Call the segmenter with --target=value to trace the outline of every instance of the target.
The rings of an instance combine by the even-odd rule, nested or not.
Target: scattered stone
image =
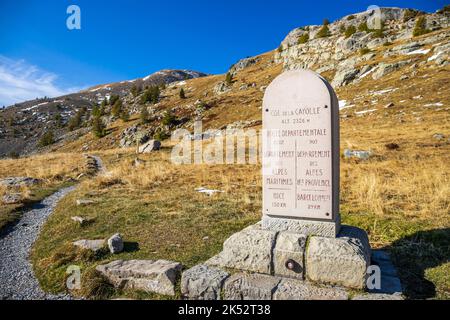
[[[239,273],[232,276],[225,281],[224,290],[224,300],[271,300],[274,292],[281,279],[277,277],[259,274],[249,274]]]
[[[434,134],[433,137],[434,139],[439,140],[443,140],[445,139],[445,135],[440,133],[436,133],[438,134]]]
[[[155,151],[160,150],[161,146],[161,142],[157,140],[151,140],[146,143],[140,146],[139,149],[139,153],[150,153],[153,151]]]
[[[291,279],[283,279],[280,283],[275,291],[273,296],[273,300],[348,300],[348,293],[343,289],[338,287],[324,286],[319,286],[308,282]]]
[[[364,160],[368,160],[370,157],[372,153],[370,151],[366,151],[356,150],[345,149],[344,152],[344,157],[347,158],[351,158],[353,157]]]
[[[272,249],[275,244],[276,231],[262,230],[260,225],[254,225],[234,234],[224,242],[223,251],[217,255],[208,260],[206,264],[214,266],[234,268],[241,270],[270,274],[272,269]]]
[[[73,241],[73,245],[82,249],[86,250],[90,250],[94,252],[97,252],[101,250],[105,247],[106,242],[104,239],[100,240],[88,240],[85,239],[74,242]]]
[[[403,80],[401,81],[409,79],[409,76],[405,75],[402,75],[400,78],[400,80]]]
[[[359,289],[366,288],[367,270],[370,264],[370,246],[366,232],[355,227],[343,226],[338,238],[310,237],[306,255],[306,274],[309,279],[315,282],[326,283]]]
[[[132,126],[127,128],[121,133],[119,145],[121,148],[130,147],[134,145],[136,145],[137,139],[140,145],[145,143],[150,140],[151,132],[139,131],[139,125],[134,125]]]
[[[117,260],[108,264],[96,266],[96,270],[108,279],[109,282],[117,288],[127,290],[138,290],[171,296],[175,296],[175,282],[177,277],[181,271],[182,267],[180,263],[164,260],[130,260],[126,261],[122,260]]]
[[[300,279],[304,279],[304,270],[305,266],[304,261],[304,254],[306,245],[307,237],[298,233],[288,232],[280,232],[277,237],[273,255],[274,272],[276,276],[280,276]]]
[[[357,77],[360,72],[359,70],[352,67],[349,69],[342,69],[338,70],[331,84],[332,84],[333,87],[337,87],[346,85],[350,83]]]
[[[203,193],[209,196],[212,196],[217,193],[222,193],[225,191],[211,189],[207,189],[203,187],[199,187],[201,188],[197,188],[194,190],[200,193]]]
[[[184,272],[183,272],[181,280],[181,292],[184,297],[195,300],[219,300],[221,289],[225,279],[229,277],[229,273],[217,268],[212,267],[205,265],[198,265]]]
[[[95,201],[91,200],[81,199],[77,199],[76,201],[76,205],[79,206],[85,206],[90,205],[95,203]]]
[[[37,179],[29,177],[10,177],[6,178],[0,179],[0,184],[1,186],[10,187],[14,187],[25,186],[29,187],[40,183],[42,181],[39,179]]]
[[[391,102],[392,103],[388,103],[388,104],[384,106],[385,109],[394,107],[395,105],[395,104]]]
[[[86,224],[88,220],[82,217],[78,216],[75,216],[71,217],[71,221],[72,219],[73,221],[79,223],[81,225],[82,225]]]
[[[118,232],[108,239],[107,244],[108,242],[108,247],[111,253],[113,254],[117,254],[122,252],[124,248],[124,245],[122,237]]]
[[[214,86],[213,90],[214,94],[219,95],[227,92],[231,90],[232,88],[225,82],[222,81],[220,82]]]
[[[5,204],[17,204],[21,202],[22,198],[22,197],[20,193],[12,193],[8,194],[5,194],[2,198],[2,202]]]
[[[388,74],[393,72],[399,69],[412,61],[409,60],[407,61],[402,61],[394,63],[380,63],[377,69],[373,72],[372,77],[375,80],[377,80]]]

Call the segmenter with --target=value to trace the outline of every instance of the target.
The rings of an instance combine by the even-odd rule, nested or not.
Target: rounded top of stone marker
[[[313,71],[305,69],[295,70],[287,71],[275,78],[265,91],[264,100],[264,104],[268,103],[269,105],[288,103],[294,101],[307,101],[310,103],[317,99],[319,101],[323,101],[324,97],[328,97],[331,104],[331,98],[334,93],[332,88],[328,81],[317,73]]]

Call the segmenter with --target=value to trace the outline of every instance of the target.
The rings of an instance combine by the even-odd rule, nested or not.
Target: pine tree
[[[413,32],[413,36],[415,37],[426,34],[432,31],[426,28],[426,19],[424,16],[420,16],[416,21],[416,23]]]
[[[142,124],[147,124],[149,121],[150,116],[146,107],[144,107],[146,106],[142,107],[140,115],[140,120]]]
[[[122,111],[122,107],[123,105],[121,100],[119,98],[118,101],[117,99],[112,107],[111,112],[111,114],[115,117],[121,116],[120,115]]]
[[[106,127],[102,120],[100,116],[95,116],[92,121],[92,133],[98,138],[104,137],[106,134]]]
[[[183,88],[181,88],[179,94],[180,98],[182,99],[186,99],[186,96]]]
[[[324,19],[322,28],[317,32],[316,37],[317,38],[322,38],[331,36],[331,33],[328,26],[329,24],[329,23],[328,19]]]
[[[39,141],[38,145],[41,147],[49,146],[55,142],[54,139],[54,135],[52,130],[48,130],[50,131],[45,132]]]

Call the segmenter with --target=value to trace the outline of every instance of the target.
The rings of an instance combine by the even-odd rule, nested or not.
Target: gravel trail
[[[46,299],[53,300],[70,299],[69,295],[55,295],[47,294],[42,291],[34,274],[29,258],[31,248],[38,236],[42,226],[53,211],[59,200],[76,188],[74,187],[67,187],[60,190],[36,204],[28,211],[25,212],[17,224],[7,227],[0,235],[0,299],[23,300],[41,300]]]

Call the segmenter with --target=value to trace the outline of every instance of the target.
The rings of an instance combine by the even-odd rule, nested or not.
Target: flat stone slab
[[[106,242],[104,239],[96,240],[88,240],[85,239],[74,242],[73,241],[73,245],[82,249],[86,250],[90,250],[94,252],[96,252],[104,248],[105,248]]]
[[[276,289],[282,278],[267,275],[238,273],[232,276],[225,281],[224,290],[224,300],[271,300]]]
[[[366,288],[367,270],[370,264],[370,247],[367,235],[363,230],[354,227],[344,226],[337,238],[318,237],[314,236],[310,238],[306,256],[306,275],[311,281],[343,286],[358,289],[362,289]]]
[[[334,238],[339,233],[340,229],[340,221],[314,221],[294,219],[289,219],[272,217],[264,215],[262,219],[262,229],[276,231],[276,232],[287,231],[293,232],[301,234],[308,236],[313,235],[326,237],[330,237]]]
[[[117,260],[108,264],[96,266],[96,270],[102,274],[113,285],[117,288],[128,290],[138,290],[171,296],[175,296],[175,282],[177,277],[181,271],[182,267],[180,263],[164,260]]]
[[[302,281],[294,279],[283,279],[280,283],[275,291],[273,296],[273,300],[348,300],[349,298],[348,292],[345,289],[337,287],[332,287],[318,286],[305,281]]]
[[[277,237],[273,255],[274,274],[278,276],[301,279],[302,280],[304,279],[305,261],[305,253],[307,238],[305,235],[289,232],[280,232]]]
[[[184,272],[183,272],[181,280],[181,292],[184,297],[194,300],[220,300],[220,293],[225,279],[229,277],[230,274],[218,268],[212,267],[205,265],[198,265]]]
[[[363,294],[355,296],[352,300],[404,300],[404,297],[400,294],[377,294],[370,293],[366,294]]]
[[[275,244],[276,232],[267,230],[262,230],[260,225],[258,224],[249,227],[239,232],[234,234],[224,242],[223,251],[214,257],[208,260],[205,264],[215,266],[232,268],[247,271],[255,272],[259,273],[270,274],[272,270],[272,251]]]

